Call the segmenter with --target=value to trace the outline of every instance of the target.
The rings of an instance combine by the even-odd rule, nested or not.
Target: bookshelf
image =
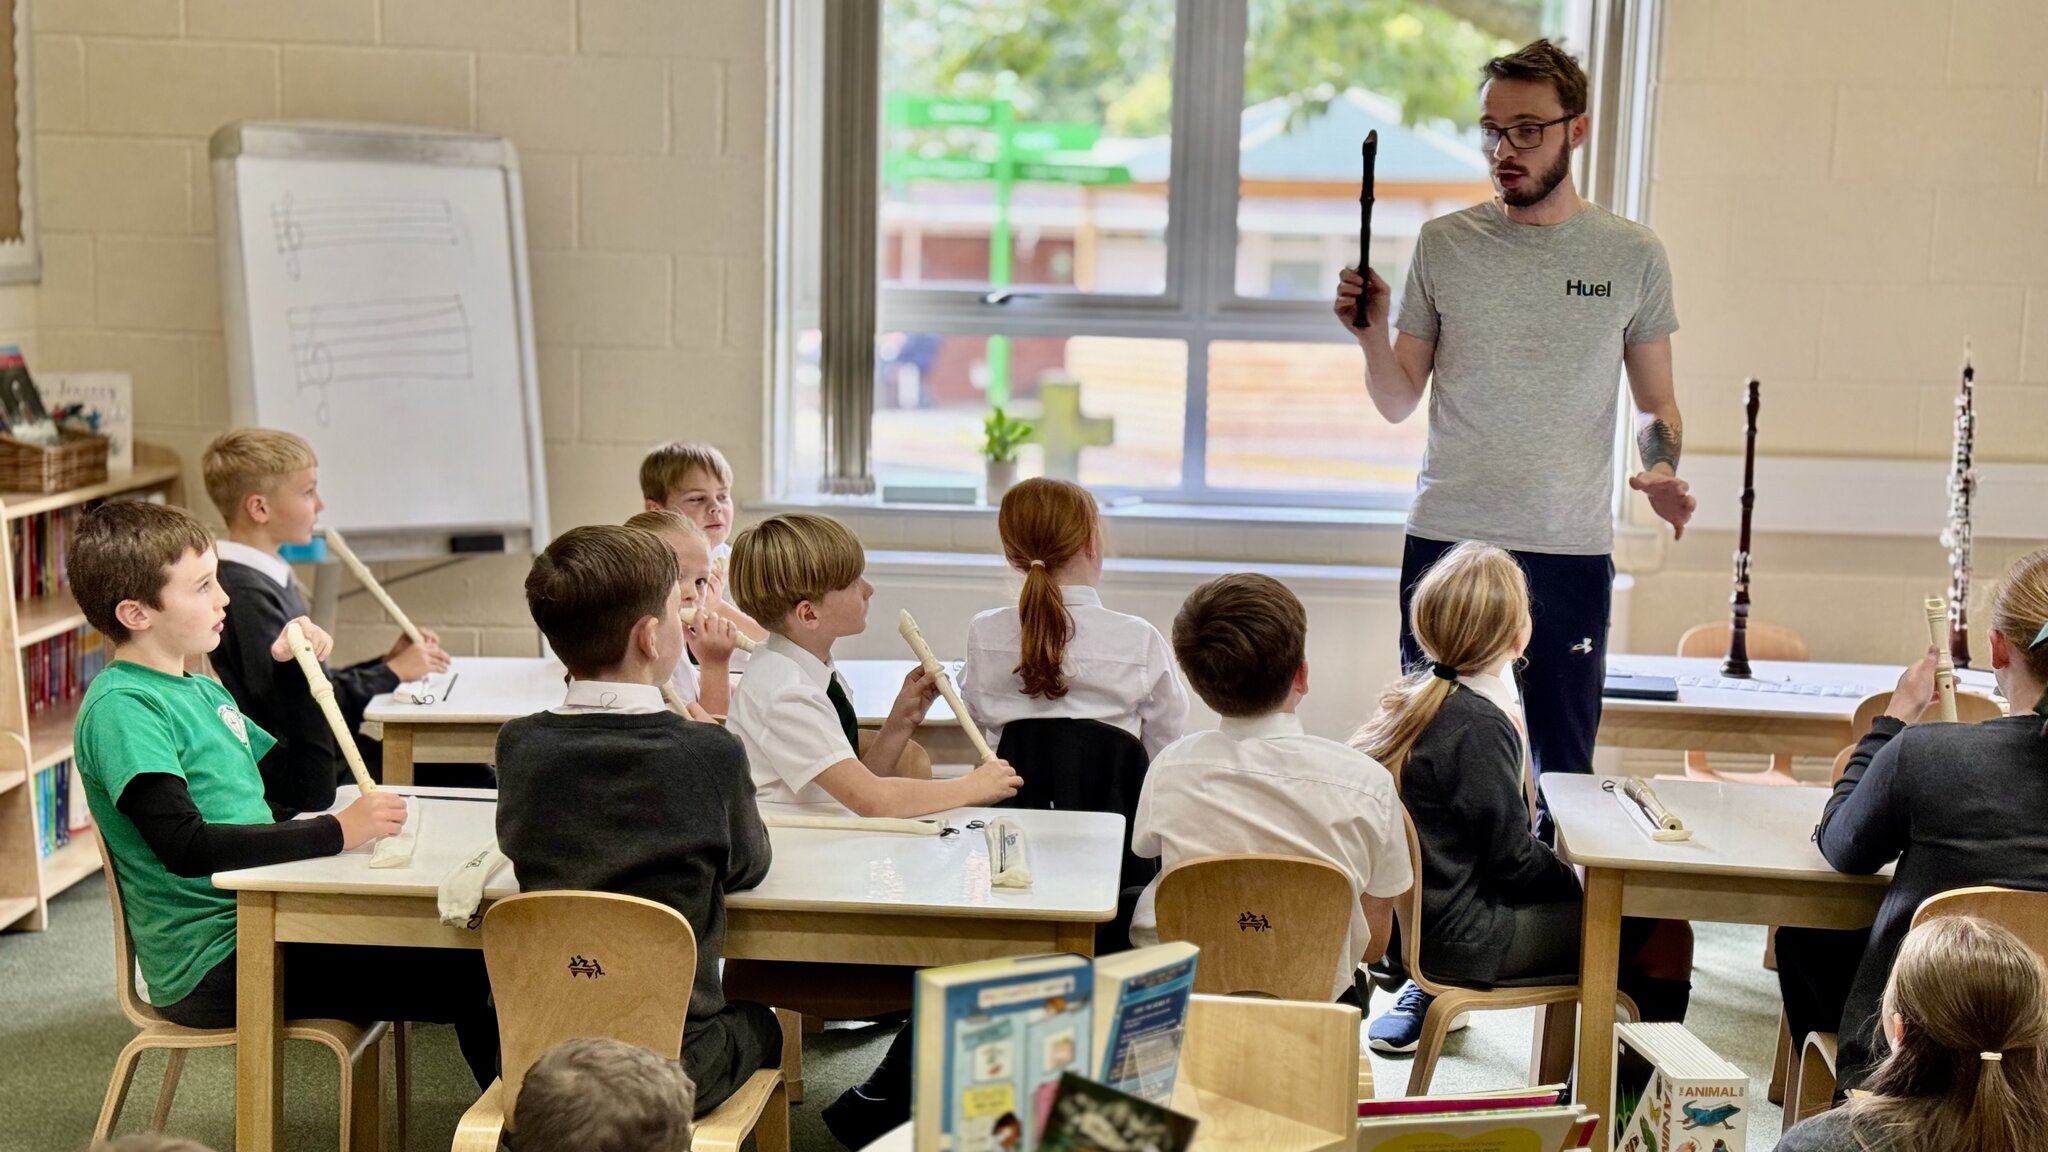
[[[16,539],[28,539],[44,528],[36,518],[56,518],[113,495],[160,492],[172,503],[182,503],[181,465],[170,450],[137,442],[134,467],[97,484],[55,493],[0,493],[0,570],[11,580],[7,595],[0,596],[0,930],[42,930],[46,925],[48,900],[101,868],[99,839],[80,801],[72,807],[68,841],[45,852],[40,829],[72,764],[72,730],[84,687],[75,674],[79,660],[93,654],[86,620],[62,583],[34,589],[37,594],[18,598],[20,564],[36,558],[16,556]],[[46,701],[44,708],[31,706],[38,695]],[[54,551],[55,533],[46,535]]]

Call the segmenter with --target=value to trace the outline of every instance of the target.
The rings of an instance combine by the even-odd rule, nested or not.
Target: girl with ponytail
[[[1096,586],[1101,579],[1104,550],[1101,519],[1092,495],[1077,483],[1038,477],[1012,487],[1001,501],[998,526],[1006,561],[1024,579],[1017,605],[981,613],[969,624],[966,661],[959,679],[963,702],[987,731],[991,747],[999,744],[1003,727],[1012,721],[1043,718],[1090,719],[1113,725],[1140,739],[1150,757],[1183,734],[1189,698],[1176,673],[1171,648],[1157,629],[1145,619],[1104,608]]]
[[[1426,660],[1382,692],[1378,711],[1351,742],[1392,772],[1421,844],[1423,893],[1421,963],[1431,978],[1454,984],[1569,983],[1577,980],[1583,894],[1574,870],[1531,832],[1526,727],[1510,677],[1532,633],[1529,592],[1522,568],[1509,553],[1491,545],[1469,541],[1450,550],[1421,577],[1411,598],[1412,631]],[[1644,1021],[1681,1021],[1689,995],[1691,936],[1684,922],[1624,919],[1620,988],[1634,999]],[[1430,998],[1411,982],[1369,1030],[1370,1044],[1380,1051],[1413,1051]]]
[[[1959,915],[1934,919],[1909,932],[1900,948],[1881,1005],[1882,1026],[1890,1051],[1865,1084],[1871,1093],[1786,1131],[1777,1146],[1780,1152],[1988,1152],[2048,1148],[2048,979],[2048,968],[2016,935],[1989,921]]]
[[[2009,715],[1975,724],[1917,722],[1935,694],[1935,653],[1931,648],[1901,676],[1886,712],[1856,747],[1823,812],[1815,840],[1831,866],[1848,874],[1872,874],[1896,860],[1893,880],[1871,929],[1842,930],[1780,928],[1777,938],[1778,973],[1788,1026],[1797,1044],[1812,1031],[1838,1033],[1837,1092],[1861,1086],[1882,1054],[1878,1020],[1881,995],[1916,908],[1926,897],[1955,888],[1985,884],[2048,891],[2048,658],[2048,547],[2019,558],[1992,595],[1988,650],[1998,691],[2008,703]]]

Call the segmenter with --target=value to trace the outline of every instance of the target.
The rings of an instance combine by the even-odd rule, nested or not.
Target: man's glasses
[[[1568,122],[1580,114],[1573,113],[1548,121],[1537,123],[1518,123],[1504,129],[1484,126],[1480,127],[1480,140],[1484,151],[1491,153],[1496,149],[1504,135],[1512,147],[1518,151],[1531,150],[1541,145],[1548,127]]]

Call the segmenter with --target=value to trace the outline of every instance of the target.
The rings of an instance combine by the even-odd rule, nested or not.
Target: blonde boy
[[[671,441],[654,448],[641,464],[640,481],[645,510],[670,510],[688,519],[702,530],[710,547],[713,571],[709,588],[711,599],[728,603],[727,615],[752,639],[764,640],[769,630],[746,613],[732,607],[726,584],[732,545],[729,539],[734,520],[733,475],[730,464],[716,446],[700,442]],[[734,666],[744,668],[746,658],[742,654]]]
[[[318,462],[309,444],[296,435],[272,429],[242,428],[223,433],[206,448],[201,465],[208,494],[226,522],[227,538],[218,543],[219,582],[230,598],[222,641],[211,657],[213,668],[244,713],[278,740],[261,765],[267,799],[281,811],[319,811],[331,805],[346,762],[295,661],[278,664],[267,657],[268,646],[287,620],[307,614],[306,605],[279,547],[310,543],[323,505],[318,494]],[[358,728],[370,697],[450,665],[433,632],[422,631],[427,644],[415,647],[403,634],[385,656],[328,672],[351,732]],[[373,745],[364,756],[373,766],[382,760]]]
[[[694,619],[684,627],[688,650],[694,660],[679,660],[669,685],[678,700],[697,706],[710,716],[724,716],[729,708],[732,659],[736,647],[735,624],[716,610],[724,605],[708,593],[713,574],[708,538],[695,523],[675,511],[660,509],[641,512],[627,520],[625,526],[652,532],[673,549],[678,561],[682,608],[695,611]]]
[[[873,587],[862,577],[866,558],[857,537],[843,525],[825,516],[792,512],[772,517],[740,533],[734,542],[731,572],[733,593],[740,607],[769,626],[770,638],[757,650],[733,697],[728,726],[744,743],[759,801],[876,816],[912,817],[956,807],[992,804],[1014,795],[1022,782],[1008,762],[992,759],[958,780],[924,780],[895,777],[896,762],[936,694],[936,684],[920,666],[907,676],[890,714],[865,754],[860,753],[856,715],[848,689],[830,663],[834,641],[863,632]]]

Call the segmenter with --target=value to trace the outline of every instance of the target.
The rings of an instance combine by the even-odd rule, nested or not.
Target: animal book
[[[1195,979],[1198,948],[1182,941],[1114,954],[1094,961],[1093,1049],[1101,1083],[1162,1107],[1171,1103]]]
[[[1679,1023],[1619,1024],[1615,1030],[1616,1051],[1610,1115],[1616,1118],[1610,1130],[1612,1152],[1744,1152],[1750,1083],[1745,1073],[1709,1049]]]
[[[1085,957],[1047,954],[931,969],[919,972],[913,1007],[915,1077],[913,1081],[913,1143],[917,1152],[995,1152],[1036,1147],[1062,1074],[1091,1072],[1091,964]]]
[[[1198,1123],[1194,1119],[1082,1077],[1069,1074],[1062,1077],[1037,1152],[1184,1152],[1189,1146]]]

